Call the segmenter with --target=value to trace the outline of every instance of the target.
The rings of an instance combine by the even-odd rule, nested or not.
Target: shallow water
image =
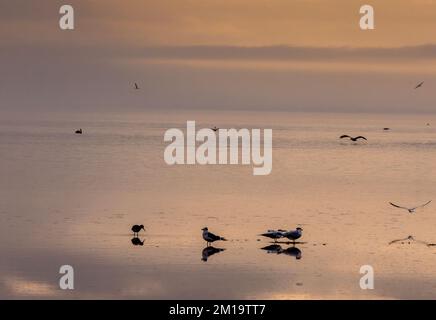
[[[413,235],[416,239],[436,243],[434,202],[413,215],[390,206],[388,201],[411,206],[435,199],[436,119],[435,115],[322,114],[220,112],[222,113],[187,112],[67,115],[3,115],[0,119],[0,256],[0,298],[66,298],[211,299],[215,298],[316,299],[387,299],[436,298],[436,248],[411,241],[389,245],[390,241]],[[273,170],[269,176],[253,176],[251,165],[167,166],[163,160],[165,130],[175,127],[186,128],[186,120],[196,120],[198,129],[215,125],[225,128],[273,128]],[[279,254],[262,250],[272,242],[257,235],[271,228],[295,228],[298,223],[305,230],[298,247],[302,256]],[[201,230],[204,226],[230,240],[213,245],[224,250],[202,261],[205,244],[201,237]],[[75,290],[59,290],[60,265],[73,265],[75,272]],[[375,272],[375,290],[360,290],[360,265],[372,265]],[[131,224],[145,224],[146,232],[140,235],[143,246],[132,246]],[[369,141],[355,144],[337,139],[342,134],[365,135]],[[82,136],[72,134],[79,126],[85,130]],[[280,244],[285,249],[293,245]]]

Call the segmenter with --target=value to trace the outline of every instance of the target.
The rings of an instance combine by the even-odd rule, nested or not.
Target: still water
[[[436,298],[436,246],[427,246],[417,241],[389,242],[412,235],[417,240],[436,243],[436,201],[412,214],[389,205],[389,201],[407,206],[414,206],[436,198],[436,119],[435,115],[324,114],[224,112],[190,112],[61,115],[45,114],[34,116],[1,115],[0,124],[0,299],[26,298],[135,299],[389,299]],[[163,139],[165,131],[170,128],[186,129],[186,120],[195,120],[198,128],[273,128],[273,164],[271,175],[253,176],[251,165],[189,165],[168,166],[163,159],[166,143]],[[299,226],[304,229],[299,244],[276,244],[258,235],[269,229],[292,229]],[[59,267],[70,264],[75,270],[75,289],[67,291],[59,289]],[[359,285],[361,265],[372,265],[375,273],[375,290],[362,290]],[[201,234],[204,226],[230,241],[214,243],[208,250]],[[364,135],[369,139],[355,144],[338,138],[341,134]],[[146,229],[133,244],[130,228],[134,224],[144,224]],[[84,135],[73,134],[77,128],[83,128]]]

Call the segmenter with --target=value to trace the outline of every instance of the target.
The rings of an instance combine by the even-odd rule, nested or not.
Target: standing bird
[[[139,88],[138,84],[136,83],[134,83],[134,86],[135,90],[138,90]]]
[[[423,207],[429,204],[432,200],[431,200],[426,203],[422,205],[411,208],[407,208],[405,207],[399,206],[391,202],[389,202],[391,205],[397,208],[404,209],[408,211],[410,213],[415,213],[415,210],[419,208]]]
[[[339,139],[347,138],[351,139],[350,140],[355,142],[356,141],[359,139],[362,139],[367,140],[366,138],[362,136],[352,137],[348,135],[343,135],[339,137],[341,138]]]
[[[262,236],[267,237],[275,240],[276,241],[281,238],[283,237],[283,233],[287,231],[282,230],[278,229],[280,230],[269,230],[265,233],[259,235]]]
[[[228,240],[223,237],[218,236],[210,232],[209,232],[207,227],[206,227],[202,229],[203,233],[202,235],[204,240],[207,242],[207,246],[208,245],[213,242],[219,240],[226,241]]]
[[[418,89],[418,88],[422,87],[422,86],[424,83],[424,81],[423,81],[417,85],[414,89]]]
[[[297,227],[296,230],[286,231],[288,232],[283,232],[283,237],[285,237],[295,242],[295,240],[299,239],[302,235],[303,228]]]
[[[135,238],[137,235],[138,237],[138,234],[141,230],[142,228],[145,232],[145,229],[143,225],[134,225],[134,227],[133,225],[131,229],[134,233]]]
[[[75,134],[82,134],[83,132],[81,128],[80,129],[75,131]]]

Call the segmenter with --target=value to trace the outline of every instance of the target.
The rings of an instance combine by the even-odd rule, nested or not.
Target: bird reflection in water
[[[436,244],[434,243],[430,243],[420,240],[416,239],[411,235],[408,236],[408,237],[401,239],[397,239],[390,242],[389,241],[389,245],[396,243],[403,244],[409,244],[415,243],[422,244],[429,247],[432,246],[436,246]]]
[[[216,248],[212,246],[206,246],[202,251],[202,261],[206,262],[210,256],[211,256],[217,253],[221,252],[225,250],[224,248]]]
[[[143,246],[145,241],[145,239],[141,241],[138,237],[135,237],[131,239],[131,243],[135,246]]]
[[[276,244],[273,244],[262,248],[260,249],[268,251],[266,252],[268,253],[283,254],[291,256],[298,260],[302,258],[302,251],[298,248],[294,246],[291,246],[285,249],[280,245]]]

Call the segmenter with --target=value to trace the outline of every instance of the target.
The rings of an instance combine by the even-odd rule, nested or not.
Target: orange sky
[[[93,92],[113,91],[120,81],[134,80],[147,84],[147,97],[142,100],[128,102],[135,106],[198,107],[204,105],[249,108],[253,107],[263,109],[262,105],[287,109],[298,103],[298,110],[314,109],[328,99],[328,108],[344,109],[351,101],[357,110],[368,108],[368,104],[381,103],[378,108],[392,108],[396,103],[402,111],[412,102],[420,109],[432,112],[433,96],[426,90],[417,98],[387,99],[386,94],[395,95],[395,85],[409,87],[421,80],[431,81],[436,75],[436,44],[434,38],[436,27],[436,0],[396,0],[370,1],[342,0],[141,0],[68,1],[76,9],[75,31],[61,31],[58,26],[59,7],[66,2],[58,0],[35,2],[16,0],[2,4],[0,15],[0,58],[7,62],[8,81],[3,80],[5,104],[27,105],[32,104],[46,105],[60,102],[69,106],[62,97],[75,97],[76,103],[83,106],[107,104],[100,94],[94,97]],[[291,84],[308,82],[318,88],[322,100],[304,95],[306,88],[299,88],[290,102],[289,90],[279,84],[275,87],[270,84],[277,77]],[[364,31],[359,29],[359,7],[364,4],[374,5],[376,30]],[[371,84],[386,88],[378,97],[361,105],[352,100],[357,92],[372,90]],[[353,88],[337,101],[334,84],[341,86],[343,81]],[[14,80],[30,90],[28,98],[14,91]],[[253,91],[264,94],[256,98],[256,103],[245,91],[251,86]],[[123,103],[123,98],[109,100],[108,104]],[[201,98],[193,102],[191,96],[202,91]],[[47,89],[50,85],[55,87],[59,94]],[[225,102],[216,100],[224,94],[227,98]],[[95,91],[87,89],[97,81]],[[216,88],[207,88],[204,84],[209,82]],[[259,47],[265,48],[265,52],[259,52]],[[58,82],[60,76],[66,83]],[[324,79],[330,75],[328,83]]]

